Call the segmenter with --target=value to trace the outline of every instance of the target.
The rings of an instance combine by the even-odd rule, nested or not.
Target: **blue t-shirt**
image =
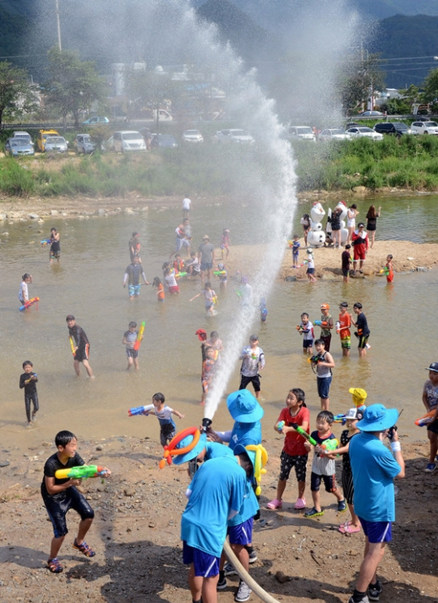
[[[388,448],[372,433],[362,432],[350,440],[349,453],[353,475],[354,491],[354,508],[357,515],[367,521],[378,522],[395,521],[394,485],[392,480],[400,473],[401,468]]]
[[[203,461],[211,460],[209,459],[226,456],[234,457],[233,451],[226,445],[220,443],[207,441],[205,448],[206,448],[206,453]]]
[[[235,422],[233,428],[229,444],[229,448],[233,450],[238,443],[244,446],[251,445],[256,445],[261,443],[262,439],[261,422],[257,421],[253,423],[243,423]]]
[[[241,509],[247,489],[247,479],[246,474],[235,458],[228,456],[221,456],[204,462],[195,475],[189,487],[190,495],[188,502],[181,519],[181,539],[192,547],[219,558],[221,554],[226,535],[228,518],[232,511],[237,512]]]

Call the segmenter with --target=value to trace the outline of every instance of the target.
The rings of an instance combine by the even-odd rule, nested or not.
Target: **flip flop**
[[[350,524],[341,524],[338,529],[341,533],[346,534],[350,534],[360,532],[361,528],[358,526],[354,526]]]

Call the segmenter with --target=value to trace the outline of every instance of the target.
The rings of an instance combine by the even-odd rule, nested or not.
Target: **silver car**
[[[355,127],[348,128],[346,132],[352,139],[357,138],[371,138],[372,140],[379,141],[383,140],[383,134],[381,134],[368,127],[364,126],[359,126]]]
[[[29,156],[34,155],[34,148],[33,144],[24,138],[16,137],[8,138],[5,144],[5,153],[13,157],[23,156],[27,155]]]
[[[190,130],[185,130],[182,135],[182,140],[183,142],[194,143],[199,143],[204,141],[204,140],[203,136],[199,130],[195,129],[188,129]]]
[[[60,136],[50,135],[46,137],[45,148],[45,152],[58,152],[63,153],[68,151],[68,144],[64,137]]]
[[[344,129],[338,128],[326,128],[321,131],[318,137],[318,139],[322,141],[343,140],[349,140],[350,136]]]
[[[77,134],[74,140],[74,146],[77,153],[81,153],[88,154],[93,153],[96,148],[96,144],[92,140],[89,134]]]
[[[415,134],[425,134],[438,135],[438,123],[434,121],[416,121],[411,124],[411,131]]]
[[[248,144],[254,144],[255,140],[249,133],[242,129],[226,129],[217,131],[213,138],[215,142],[227,143]]]

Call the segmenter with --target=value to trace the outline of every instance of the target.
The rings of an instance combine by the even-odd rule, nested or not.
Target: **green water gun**
[[[55,477],[58,479],[82,479],[100,476],[105,478],[107,471],[103,466],[91,465],[84,465],[63,469],[58,469],[55,473]]]
[[[324,443],[319,445],[325,452],[330,452],[337,449],[339,444],[337,439],[336,438],[332,439],[327,439]],[[302,427],[294,425],[295,430],[307,440],[312,446],[317,446],[318,444],[315,439],[310,436]]]

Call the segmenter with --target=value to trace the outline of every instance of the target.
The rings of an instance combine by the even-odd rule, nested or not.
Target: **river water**
[[[2,224],[0,240],[0,264],[2,283],[0,329],[1,337],[0,362],[2,369],[2,390],[0,394],[0,430],[3,446],[39,444],[43,440],[51,440],[59,429],[72,429],[79,437],[93,440],[120,435],[159,437],[156,418],[128,417],[129,407],[150,403],[152,394],[162,390],[169,404],[186,415],[178,424],[182,427],[199,423],[202,418],[200,375],[201,362],[200,343],[194,333],[199,327],[226,333],[233,318],[233,306],[239,303],[231,280],[216,317],[206,319],[201,298],[189,303],[189,299],[199,291],[199,282],[182,282],[179,297],[167,296],[164,304],[158,304],[152,287],[142,287],[141,297],[131,302],[122,284],[124,271],[129,262],[128,241],[134,229],[141,234],[143,267],[149,280],[161,275],[161,266],[174,246],[174,229],[180,221],[180,207],[153,208],[134,215],[74,219],[54,219],[42,225],[32,222]],[[272,426],[291,386],[304,388],[314,420],[319,405],[314,374],[301,352],[301,340],[295,328],[302,311],[308,311],[312,319],[318,319],[320,303],[329,302],[336,317],[339,301],[362,302],[371,330],[371,352],[359,362],[355,348],[349,359],[342,359],[338,338],[334,335],[332,349],[336,364],[330,397],[333,413],[343,412],[351,406],[350,386],[367,389],[369,401],[405,409],[400,419],[401,432],[413,439],[426,439],[426,432],[414,426],[412,421],[423,414],[421,396],[429,362],[437,360],[434,324],[438,310],[437,291],[438,271],[396,275],[393,287],[386,286],[386,279],[355,280],[346,285],[339,281],[321,281],[316,285],[276,281],[268,302],[268,322],[248,325],[247,334],[257,332],[268,362],[262,377],[262,394],[266,411],[263,436],[270,439]],[[396,239],[438,243],[437,196],[372,198],[358,203],[361,219],[372,202],[383,207],[376,238]],[[223,227],[231,228],[232,254],[238,253],[238,244],[255,244],[246,218],[251,207],[242,203],[203,203],[194,201],[191,219],[196,247],[205,232],[218,244]],[[72,312],[89,337],[94,380],[74,375],[65,316]],[[23,360],[31,359],[39,378],[38,389],[41,409],[35,427],[26,431],[23,392],[17,388]],[[128,374],[122,338],[130,320],[146,321],[145,338],[140,351],[140,371]],[[29,272],[34,276],[29,294],[40,297],[39,307],[20,314],[17,295],[22,273]],[[52,224],[61,232],[62,263],[49,266],[47,249],[40,248],[39,240],[47,235]],[[223,401],[214,417],[214,426],[224,430],[233,424]],[[294,230],[301,233],[299,218],[310,206],[302,202],[296,210]],[[239,360],[225,392],[236,390],[239,381]]]

